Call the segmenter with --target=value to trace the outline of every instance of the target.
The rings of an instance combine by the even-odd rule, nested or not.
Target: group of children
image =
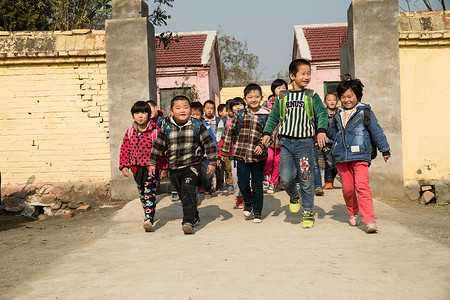
[[[318,179],[321,189],[320,172],[317,180],[317,149],[321,149],[325,159],[325,189],[332,188],[335,175],[339,173],[342,183],[342,190],[349,217],[349,225],[356,226],[359,222],[358,216],[360,211],[368,233],[377,232],[369,184],[368,169],[370,165],[373,141],[387,162],[390,155],[388,142],[369,105],[361,103],[363,83],[346,75],[338,85],[337,95],[327,94],[323,103],[318,94],[306,88],[311,79],[311,67],[308,61],[298,58],[288,66],[292,89],[288,91],[288,84],[282,79],[275,80],[271,86],[272,96],[261,105],[263,99],[261,87],[253,82],[245,87],[243,98],[238,97],[228,101],[226,106],[218,105],[218,117],[214,115],[216,105],[210,99],[204,103],[192,102],[185,96],[176,96],[171,100],[170,116],[166,117],[157,110],[156,103],[139,101],[132,107],[131,112],[134,122],[125,134],[120,154],[120,169],[126,177],[132,171],[137,184],[145,216],[143,224],[145,231],[151,231],[155,215],[156,181],[168,175],[182,203],[183,211],[182,231],[186,234],[191,234],[195,225],[200,221],[197,205],[199,189],[204,189],[205,198],[210,198],[213,191],[212,182],[215,174],[217,190],[226,189],[233,190],[236,198],[236,208],[243,208],[244,217],[252,217],[255,223],[262,222],[263,199],[263,182],[268,181],[268,193],[273,193],[281,185],[290,197],[289,209],[293,214],[302,211],[302,228],[313,228],[315,221],[313,210]],[[338,97],[343,105],[337,109]]]

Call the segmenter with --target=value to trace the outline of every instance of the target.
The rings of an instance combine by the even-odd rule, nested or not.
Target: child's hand
[[[159,172],[159,176],[160,180],[166,177],[167,177],[167,170],[161,169]]]
[[[152,177],[154,177],[155,176],[156,166],[149,166],[148,168],[149,172],[149,176]]]
[[[321,147],[325,146],[327,139],[326,133],[325,133],[322,132],[317,134],[317,142],[319,146],[320,147]]]
[[[261,155],[263,152],[262,148],[258,145],[258,147],[257,145],[254,151],[255,154],[257,155]]]
[[[220,167],[221,167],[222,164],[220,159],[218,159],[217,162],[217,166]]]
[[[123,176],[128,177],[129,175],[129,169],[126,167],[125,166],[122,170],[122,172]]]
[[[264,136],[263,136],[262,140],[262,144],[266,145],[267,146],[270,140],[270,136],[266,135]]]
[[[210,175],[214,175],[215,173],[215,171],[216,167],[212,165],[208,165],[207,168],[206,174]]]
[[[387,162],[390,157],[390,155],[385,155],[387,156],[383,156],[385,162]]]

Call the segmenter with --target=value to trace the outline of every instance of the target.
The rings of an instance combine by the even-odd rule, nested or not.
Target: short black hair
[[[233,99],[229,99],[225,102],[227,103],[225,104],[228,110],[231,110],[231,105],[233,101]]]
[[[225,109],[227,109],[227,106],[224,104],[219,104],[217,108],[217,111],[220,112],[224,110]]]
[[[335,93],[329,92],[324,96],[324,98],[325,100],[328,95],[334,95],[337,99],[337,95]]]
[[[249,92],[252,91],[259,91],[262,96],[262,90],[260,86],[258,84],[254,83],[251,83],[247,85],[244,90],[244,97],[246,97]]]
[[[200,102],[196,101],[194,102],[192,102],[190,106],[191,106],[191,110],[200,110],[203,114],[203,109],[204,107]]]
[[[173,107],[175,102],[178,101],[186,101],[191,105],[189,98],[183,95],[178,95],[180,96],[174,96],[176,97],[172,98],[171,103],[171,110]]]
[[[215,102],[211,100],[208,100],[204,102],[203,105],[205,108],[206,104],[212,104],[214,106],[214,110],[216,106],[215,107]]]
[[[245,108],[246,105],[245,101],[240,97],[236,97],[232,99],[230,106],[230,110],[232,110],[232,108],[236,105],[243,104]]]
[[[339,98],[340,99],[343,93],[344,94],[348,89],[352,89],[352,90],[356,97],[359,103],[361,101],[363,94],[363,89],[364,85],[362,83],[359,79],[352,79],[352,76],[349,74],[345,74],[345,75],[341,77],[341,81],[339,83],[337,87],[337,94]]]
[[[280,86],[285,85],[287,90],[288,86],[288,85],[286,81],[282,79],[278,79],[280,78],[276,79],[272,82],[271,87],[272,95],[276,96],[275,95],[275,89]]]
[[[157,103],[153,100],[147,100],[146,103],[147,103],[153,107],[156,107],[157,105]]]
[[[307,65],[311,67],[311,66],[310,62],[304,59],[296,59],[292,61],[289,66],[289,74],[296,75],[298,71],[298,67],[302,65]]]
[[[150,116],[151,114],[151,110],[147,102],[143,101],[138,101],[132,106],[131,110],[131,114],[133,115],[136,113],[148,113]]]

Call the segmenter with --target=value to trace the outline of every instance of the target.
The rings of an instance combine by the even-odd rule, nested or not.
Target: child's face
[[[188,101],[186,100],[176,100],[174,104],[170,111],[174,118],[176,122],[180,123],[184,123],[188,121],[191,115],[191,109]]]
[[[250,90],[244,98],[250,110],[255,111],[259,108],[262,97],[261,93],[257,90],[252,90],[251,92]]]
[[[160,109],[156,106],[153,106],[149,104],[151,110],[151,114],[150,118],[152,118],[152,119],[156,117],[158,114],[158,109]]]
[[[227,109],[228,116],[230,117],[234,117],[234,112],[233,108],[230,110]]]
[[[241,109],[244,109],[244,104],[240,103],[241,104],[234,105],[232,108],[232,115],[233,117],[235,113]]]
[[[191,112],[191,117],[195,118],[199,120],[203,119],[202,118],[202,114],[203,115],[201,110],[193,109]]]
[[[278,97],[280,92],[280,91],[285,90],[287,89],[286,85],[283,84],[283,85],[276,87],[274,91],[275,93],[275,97]]]
[[[335,95],[331,94],[327,95],[324,102],[325,102],[325,106],[329,109],[334,110],[336,108],[337,102],[337,97]]]
[[[356,96],[351,88],[350,88],[342,94],[340,99],[342,104],[346,110],[352,109],[357,105],[358,101],[356,97]]]
[[[226,108],[221,111],[219,111],[219,117],[222,118],[226,116],[227,114],[227,109]]]
[[[289,74],[290,78],[291,79],[293,84],[294,90],[302,90],[306,88],[306,87],[309,83],[311,79],[311,69],[309,65],[303,65],[305,64],[298,66],[298,70],[296,74],[297,75]]]
[[[143,125],[147,123],[148,121],[148,113],[146,112],[136,112],[138,113],[134,113],[132,116],[135,122],[139,125]]]
[[[215,108],[213,107],[215,106],[210,103],[207,103],[204,107],[204,112],[206,117],[210,118],[213,117]]]

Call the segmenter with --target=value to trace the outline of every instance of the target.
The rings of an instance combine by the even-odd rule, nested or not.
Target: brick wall
[[[108,108],[106,66],[106,57],[103,31],[78,30],[69,32],[0,32],[0,128],[0,170],[2,174],[2,183],[33,184],[44,182],[85,182],[110,180],[110,168],[108,134]]]

